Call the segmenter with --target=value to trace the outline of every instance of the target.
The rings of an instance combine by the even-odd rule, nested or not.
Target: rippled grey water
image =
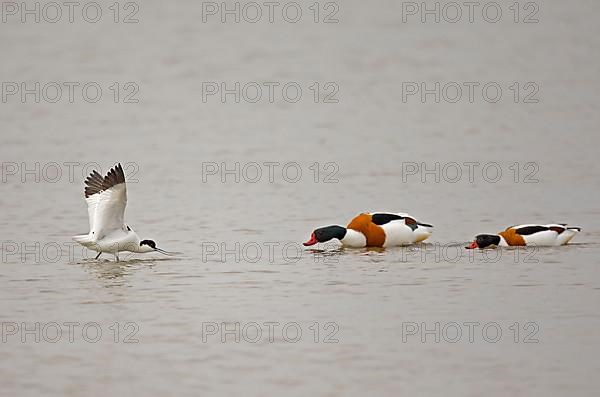
[[[404,15],[401,1],[338,1],[337,23],[314,23],[311,3],[301,1],[302,21],[290,24],[275,13],[275,22],[219,22],[220,14],[203,20],[202,2],[140,1],[133,25],[121,21],[135,9],[120,2],[119,24],[108,4],[102,4],[103,18],[97,23],[84,22],[76,12],[74,23],[20,22],[8,9],[0,26],[1,71],[5,100],[0,104],[1,214],[0,320],[2,324],[0,377],[5,395],[240,395],[440,395],[597,395],[600,278],[598,268],[600,226],[598,148],[599,99],[597,2],[538,1],[537,23],[521,23],[533,11],[520,2],[519,24],[505,1],[500,22],[488,23],[476,12],[474,22],[420,22],[420,16]],[[70,236],[87,232],[87,214],[82,192],[86,166],[96,162],[105,171],[117,161],[127,164],[129,202],[125,219],[142,237],[155,239],[162,248],[184,252],[180,257],[125,255],[122,262],[92,260],[92,254],[70,245]],[[406,211],[437,228],[425,246],[382,250],[340,250],[330,245],[309,251],[299,246],[316,226],[346,222],[359,212],[373,210]],[[526,222],[568,222],[585,228],[570,247],[505,251],[499,253],[465,252],[461,247],[476,234]],[[304,95],[295,104],[280,97],[251,104],[246,98],[202,94],[221,84],[297,83]],[[78,87],[73,100],[48,101],[50,90],[37,104],[33,95],[7,94],[21,83],[97,83],[103,94],[96,104],[83,100]],[[480,94],[451,104],[452,84],[436,104],[434,94],[402,96],[421,83],[495,83],[502,88],[502,99],[490,104]],[[320,22],[336,8],[320,2]],[[470,182],[465,162],[479,163]],[[138,103],[123,103],[136,86]],[[223,174],[223,168],[234,170],[238,162],[241,175]],[[323,103],[337,86],[336,103]],[[267,163],[276,162],[271,182]]]

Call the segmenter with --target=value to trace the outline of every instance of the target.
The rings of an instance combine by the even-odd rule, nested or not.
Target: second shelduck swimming
[[[581,228],[569,226],[565,224],[550,224],[544,225],[526,224],[528,225],[511,226],[504,231],[497,234],[481,234],[476,236],[474,241],[470,245],[466,247],[467,249],[482,248],[494,248],[500,246],[558,246],[567,244],[577,233],[581,231]]]
[[[419,222],[413,217],[404,213],[394,213],[377,212],[373,213],[363,213],[357,216],[345,227],[335,225],[323,227],[314,230],[311,235],[310,240],[304,243],[305,246],[311,246],[318,243],[323,243],[335,239],[339,240],[343,246],[356,248],[369,247],[381,247],[404,246],[424,241],[432,234],[433,226]]]

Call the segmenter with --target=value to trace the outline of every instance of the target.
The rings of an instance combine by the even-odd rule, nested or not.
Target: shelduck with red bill
[[[474,241],[469,244],[466,249],[485,248],[491,248],[511,246],[560,246],[569,243],[574,236],[581,231],[580,227],[569,226],[566,224],[549,224],[545,225],[525,224],[524,225],[512,226],[497,234],[481,234],[476,236]]]
[[[373,212],[375,213],[362,213],[354,218],[346,227],[335,225],[322,227],[314,230],[309,240],[303,246],[310,246],[336,239],[340,241],[343,246],[356,248],[369,247],[387,247],[411,245],[425,240],[433,233],[433,225],[419,222],[413,217],[404,213]]]

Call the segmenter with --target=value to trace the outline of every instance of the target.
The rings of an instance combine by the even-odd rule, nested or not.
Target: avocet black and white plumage
[[[528,224],[513,226],[509,227],[504,231],[497,234],[483,234],[477,235],[474,241],[466,248],[470,249],[479,248],[494,248],[500,246],[558,246],[567,244],[575,235],[581,231],[580,227],[569,226],[566,224],[548,224],[544,225]]]
[[[117,261],[119,260],[118,253],[125,251],[137,253],[159,252],[167,255],[174,254],[158,248],[153,240],[141,240],[138,236],[124,221],[124,214],[127,202],[126,182],[122,166],[119,164],[114,167],[103,178],[95,169],[85,181],[85,197],[88,207],[88,211],[90,232],[86,235],[73,236],[73,240],[90,249],[98,252],[96,259],[104,252],[114,254]]]
[[[403,246],[421,242],[428,238],[433,233],[433,226],[419,222],[413,217],[404,213],[373,212],[375,213],[363,213],[357,216],[345,227],[336,225],[323,227],[316,229],[312,232],[310,240],[304,243],[305,247],[335,239],[339,240],[343,246],[356,248],[365,247],[382,247]]]

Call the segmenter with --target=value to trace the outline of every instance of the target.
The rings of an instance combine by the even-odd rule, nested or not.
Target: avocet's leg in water
[[[118,252],[115,252],[115,257],[117,262],[119,262],[119,259]]]

